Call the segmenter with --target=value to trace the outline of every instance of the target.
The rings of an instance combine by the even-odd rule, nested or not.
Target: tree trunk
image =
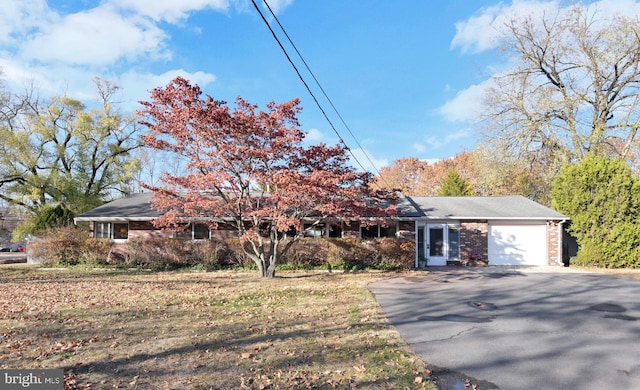
[[[258,271],[261,277],[267,277],[271,278],[275,277],[275,274],[277,263],[271,259],[267,260],[269,261],[254,260],[258,267]]]
[[[275,277],[276,268],[277,264],[276,262],[272,260],[270,265],[267,267],[265,275],[262,276],[266,277],[273,278]]]
[[[277,262],[273,257],[274,256],[267,253],[261,253],[259,254],[248,252],[245,247],[245,254],[251,258],[257,266],[259,275],[262,277],[267,277],[271,278],[275,277]]]

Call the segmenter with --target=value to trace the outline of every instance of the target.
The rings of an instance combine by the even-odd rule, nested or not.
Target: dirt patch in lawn
[[[427,367],[404,343],[395,330],[390,328],[378,304],[365,287],[368,283],[388,275],[365,273],[283,273],[276,279],[260,279],[253,273],[231,272],[179,272],[153,273],[92,270],[38,270],[32,267],[5,267],[0,272],[0,368],[61,368],[65,370],[66,388],[209,389],[237,389],[344,388],[375,389],[436,388],[430,380]]]

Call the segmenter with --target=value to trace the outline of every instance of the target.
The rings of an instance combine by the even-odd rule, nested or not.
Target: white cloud
[[[456,33],[451,43],[451,49],[459,48],[463,52],[470,52],[475,53],[495,48],[498,43],[499,32],[507,22],[513,19],[521,19],[527,17],[538,19],[544,15],[552,16],[556,13],[561,13],[565,12],[578,3],[568,2],[563,2],[559,0],[514,0],[510,4],[502,2],[497,5],[482,8],[468,19],[455,23]],[[619,14],[628,16],[633,15],[640,15],[640,4],[635,0],[600,0],[584,5],[590,13],[596,12],[609,15]]]
[[[451,48],[460,48],[462,52],[481,52],[485,50],[495,48],[498,43],[499,32],[506,22],[512,19],[527,16],[541,15],[544,13],[549,14],[558,10],[558,1],[528,0],[515,0],[510,4],[500,3],[495,6],[482,8],[467,20],[455,23],[456,33],[451,43]]]
[[[438,158],[428,158],[426,159],[421,159],[421,161],[423,161],[430,165],[433,165],[438,162],[444,159]]]
[[[362,170],[362,167],[366,171],[377,175],[377,171],[381,168],[389,165],[388,159],[376,159],[372,157],[371,153],[365,150],[357,148],[359,149],[351,149],[351,164],[358,170]],[[354,161],[354,156],[357,161],[358,162]]]
[[[484,98],[484,94],[489,85],[493,82],[489,79],[479,84],[475,84],[460,92],[451,100],[448,101],[436,110],[436,113],[449,122],[470,123],[476,122],[479,118],[481,111],[481,106]]]
[[[640,16],[640,4],[635,0],[600,0],[586,6],[589,12],[589,13],[596,12],[603,14],[614,15],[622,15],[628,17],[632,15]]]
[[[95,97],[94,85],[92,80],[97,74],[93,71],[85,67],[72,66],[60,63],[40,64],[36,62],[28,62],[16,57],[4,56],[4,51],[0,56],[0,78],[7,86],[11,90],[17,93],[24,92],[25,88],[34,87],[42,98],[54,96],[67,95],[81,100],[90,97]]]
[[[170,80],[180,75],[203,87],[217,79],[213,74],[200,71],[192,72],[182,69],[175,69],[154,75],[150,69],[160,60],[171,60],[171,54],[166,48],[168,35],[153,18],[174,21],[182,17],[188,17],[188,11],[208,7],[218,10],[226,9],[227,0],[197,0],[179,1],[161,0],[105,1],[96,7],[61,15],[55,10],[48,8],[46,1],[5,0],[0,17],[0,77],[10,89],[19,93],[33,84],[42,98],[64,94],[82,100],[95,98],[95,87],[92,80],[95,76],[114,81],[123,87],[123,95],[127,108],[137,108],[138,100],[148,99],[148,91],[154,87],[164,85]]]
[[[35,85],[43,96],[66,94],[81,99],[93,95],[92,78],[97,75],[105,79],[117,81],[126,91],[140,91],[133,99],[144,98],[149,89],[164,84],[177,75],[181,75],[202,86],[215,81],[215,76],[205,72],[190,72],[179,69],[153,75],[149,70],[161,60],[172,60],[172,54],[167,45],[170,38],[162,23],[179,24],[194,12],[208,9],[226,13],[232,5],[241,12],[247,0],[103,0],[99,5],[65,13],[59,8],[50,8],[46,0],[4,0],[0,17],[0,75],[12,89],[21,90],[27,85]],[[270,4],[276,13],[292,4],[293,0],[272,0]],[[190,30],[197,31],[199,26],[189,26]],[[120,69],[126,69],[126,73],[121,73]]]
[[[278,14],[287,7],[292,4],[294,0],[268,0],[267,2],[272,11],[277,15]]]
[[[439,149],[452,143],[456,141],[470,137],[472,133],[472,129],[464,127],[454,132],[444,135],[430,135],[423,138],[421,145],[426,151],[427,147],[431,150]]]
[[[484,8],[466,21],[455,23],[456,33],[451,43],[452,48],[461,48],[462,52],[477,52],[485,50],[494,46],[497,35],[494,24],[497,15],[501,10],[502,6],[494,6],[492,7]]]
[[[413,143],[412,146],[413,150],[417,152],[418,153],[422,153],[426,151],[427,149],[427,148],[424,144],[415,142],[417,143]]]
[[[7,45],[15,45],[21,42],[21,37],[58,18],[57,14],[48,9],[46,0],[23,1],[25,0],[4,0],[2,4],[2,12],[0,12],[0,44]]]
[[[170,23],[175,23],[184,19],[188,18],[190,12],[197,11],[209,8],[220,11],[227,11],[230,3],[226,0],[128,0],[111,0],[111,3],[123,9],[132,10],[139,14],[150,18],[156,21],[164,20]]]
[[[137,16],[124,17],[114,9],[108,6],[102,6],[89,10],[68,15],[49,25],[40,27],[40,31],[22,44],[19,49],[19,55],[27,60],[35,59],[40,62],[58,62],[79,65],[110,65],[123,58],[133,60],[142,56],[149,56],[154,59],[161,58],[170,58],[170,54],[163,50],[163,41],[168,38],[166,33],[148,20]]]
[[[327,143],[327,138],[321,131],[316,128],[311,128],[313,129],[308,130],[305,139],[305,143],[312,144],[317,144],[322,142]]]

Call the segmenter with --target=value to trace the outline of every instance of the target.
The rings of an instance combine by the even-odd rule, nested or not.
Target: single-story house
[[[568,221],[568,217],[522,196],[466,197],[416,197],[402,196],[399,201],[397,216],[384,225],[370,226],[360,226],[357,222],[348,224],[322,223],[316,224],[307,232],[310,236],[371,238],[384,237],[413,238],[416,243],[415,267],[434,266],[461,263],[485,262],[491,265],[563,265],[563,224]],[[165,237],[169,234],[154,227],[151,221],[159,216],[159,212],[150,206],[151,193],[139,193],[103,205],[78,216],[75,222],[88,222],[92,236],[96,238],[106,238],[118,241],[156,236]],[[235,229],[221,224],[217,230],[210,230],[207,225],[193,222],[185,232],[179,232],[180,237],[195,239],[206,239],[214,237],[235,237]]]

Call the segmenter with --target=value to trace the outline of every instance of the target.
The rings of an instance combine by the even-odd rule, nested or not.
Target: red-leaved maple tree
[[[236,228],[245,254],[256,263],[261,276],[273,277],[279,260],[303,232],[303,221],[344,221],[365,220],[369,222],[393,215],[395,194],[387,191],[374,191],[370,187],[373,175],[357,171],[349,165],[347,149],[340,145],[330,147],[324,144],[306,147],[302,144],[306,133],[298,128],[297,114],[301,111],[298,98],[282,104],[268,103],[266,112],[238,97],[235,109],[207,95],[203,97],[201,89],[178,76],[165,87],[154,88],[149,102],[142,102],[141,123],[150,130],[143,138],[146,145],[155,149],[174,152],[188,159],[184,175],[163,174],[160,186],[146,186],[154,192],[153,206],[164,213],[153,222],[157,227],[174,228],[195,221],[207,223],[212,230],[223,224],[230,224]]]

